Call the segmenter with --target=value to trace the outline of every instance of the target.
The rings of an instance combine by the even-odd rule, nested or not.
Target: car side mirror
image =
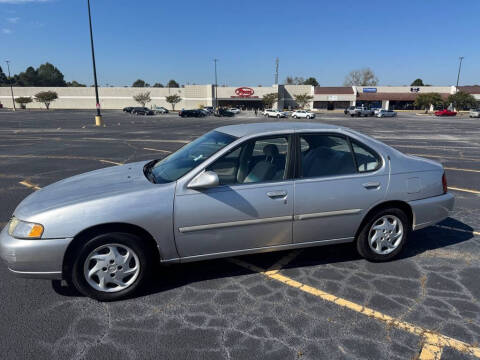
[[[218,176],[215,172],[211,171],[204,171],[198,175],[189,183],[187,187],[190,189],[206,189],[218,186],[219,184],[219,180]]]

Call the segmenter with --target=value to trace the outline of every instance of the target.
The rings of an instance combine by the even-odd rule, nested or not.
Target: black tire
[[[398,208],[385,208],[387,209],[382,209],[370,215],[358,235],[356,242],[357,250],[362,257],[370,261],[377,262],[387,261],[390,260],[399,254],[402,250],[407,240],[411,227],[410,221],[404,211]],[[376,222],[382,217],[392,215],[401,221],[403,228],[403,236],[400,243],[398,245],[393,251],[387,254],[379,254],[373,251],[370,247],[368,238],[371,227]]]
[[[277,119],[280,119],[280,115],[277,115]]]
[[[78,255],[73,263],[71,276],[71,280],[76,289],[84,295],[100,301],[113,301],[129,297],[141,288],[144,284],[153,270],[154,260],[150,254],[141,238],[134,234],[117,232],[112,232],[95,236],[81,245],[77,252]],[[115,244],[124,245],[130,248],[138,257],[140,267],[136,280],[124,289],[114,292],[106,292],[98,290],[92,287],[87,281],[84,274],[84,264],[88,257],[93,251],[101,246],[107,244]]]

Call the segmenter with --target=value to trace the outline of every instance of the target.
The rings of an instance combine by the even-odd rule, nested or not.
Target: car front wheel
[[[72,268],[72,282],[76,289],[86,296],[102,301],[114,301],[131,295],[143,285],[152,266],[152,262],[140,238],[133,234],[117,232],[99,235],[94,237],[81,246]]]
[[[357,238],[357,249],[360,255],[370,261],[387,261],[393,258],[400,253],[406,241],[409,232],[410,226],[408,218],[404,212],[397,208],[390,208],[378,211],[371,216],[365,223],[360,232]]]

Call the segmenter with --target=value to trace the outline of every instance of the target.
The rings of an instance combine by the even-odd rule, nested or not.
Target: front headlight
[[[44,229],[42,225],[40,224],[22,221],[14,217],[11,220],[9,224],[8,231],[9,235],[21,239],[40,239],[43,233]]]

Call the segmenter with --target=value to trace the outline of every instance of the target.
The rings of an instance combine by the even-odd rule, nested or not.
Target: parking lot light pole
[[[96,99],[96,106],[97,114],[95,117],[95,125],[98,126],[103,126],[103,122],[100,109],[100,105],[98,91],[98,87],[96,71],[96,67],[94,47],[93,36],[90,5],[90,0],[87,0],[88,12],[89,22],[90,36],[91,48],[93,68],[94,82],[95,91]]]
[[[457,78],[456,87],[456,91],[458,91],[458,88],[460,75],[462,62],[464,58],[462,55],[460,58],[459,56],[459,65]]]
[[[16,111],[16,108],[14,99],[13,88],[11,76],[10,72],[10,68],[9,63],[10,65],[10,60],[6,60],[8,72],[10,86],[11,92],[12,101],[13,107],[13,111]]]
[[[214,96],[215,100],[214,107],[214,111],[216,110],[218,105],[217,90],[218,85],[217,80],[217,63],[218,59],[214,59],[214,63],[215,77],[215,87]]]

